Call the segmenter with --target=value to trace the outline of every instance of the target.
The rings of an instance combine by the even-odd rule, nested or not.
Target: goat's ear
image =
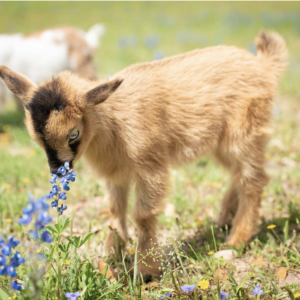
[[[120,85],[123,81],[125,79],[121,78],[117,78],[99,85],[85,93],[83,101],[83,106],[86,107],[90,107],[96,105],[105,101]]]
[[[9,89],[25,103],[29,103],[34,91],[37,86],[37,85],[30,80],[30,79],[23,75],[8,68],[8,67],[1,65],[0,68],[0,77],[2,78]]]

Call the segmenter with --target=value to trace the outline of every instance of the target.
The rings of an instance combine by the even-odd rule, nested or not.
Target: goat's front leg
[[[115,184],[117,183],[107,182],[106,187],[106,197],[108,198],[110,211],[111,215],[111,219],[110,226],[113,230],[109,230],[108,234],[106,239],[105,248],[106,253],[114,253],[118,256],[122,255],[121,254],[121,250],[125,247],[128,237],[126,218],[128,198],[129,184],[129,180],[121,183]]]
[[[136,184],[136,203],[134,209],[134,218],[137,226],[138,234],[138,273],[142,276],[144,281],[146,282],[150,280],[152,276],[156,277],[160,275],[162,271],[158,268],[161,266],[160,251],[157,247],[157,239],[156,235],[157,225],[157,216],[161,209],[161,203],[167,189],[168,175],[167,169],[154,173],[139,175]]]

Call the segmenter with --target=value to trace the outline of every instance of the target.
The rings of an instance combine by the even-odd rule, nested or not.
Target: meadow
[[[264,192],[259,232],[248,245],[234,252],[234,257],[218,258],[215,253],[229,248],[223,245],[230,229],[219,229],[215,224],[220,208],[220,202],[228,187],[229,175],[208,156],[201,158],[193,164],[170,170],[171,177],[169,194],[165,200],[165,208],[159,218],[159,236],[160,246],[166,253],[163,278],[146,285],[137,280],[135,265],[136,259],[136,229],[129,214],[131,239],[122,263],[107,260],[101,256],[104,241],[109,225],[108,203],[105,203],[103,185],[81,161],[73,168],[77,175],[65,202],[68,208],[57,220],[49,224],[49,230],[55,239],[52,244],[43,243],[37,247],[28,235],[28,230],[17,222],[28,201],[27,194],[31,193],[37,198],[48,193],[51,189],[49,168],[45,154],[30,138],[23,123],[23,116],[11,100],[0,117],[0,236],[12,235],[20,240],[17,250],[27,259],[18,269],[18,277],[26,289],[20,292],[11,290],[9,278],[0,276],[0,299],[67,299],[64,295],[68,292],[81,292],[79,299],[156,299],[162,297],[172,299],[300,299],[300,83],[300,3],[295,2],[75,2],[0,2],[0,33],[29,32],[61,25],[74,25],[86,30],[95,23],[105,24],[106,30],[96,55],[96,62],[99,78],[103,78],[131,64],[144,61],[150,61],[196,49],[220,44],[235,45],[255,53],[254,37],[262,28],[276,31],[285,38],[289,51],[289,66],[281,81],[278,94],[274,100],[274,132],[266,151],[266,167],[271,179]],[[47,260],[35,260],[35,254],[43,253]],[[181,287],[185,285],[195,285],[190,292]],[[55,210],[51,210],[52,219],[56,219]],[[96,263],[100,255],[100,270]],[[130,202],[132,206],[134,200],[132,195]]]

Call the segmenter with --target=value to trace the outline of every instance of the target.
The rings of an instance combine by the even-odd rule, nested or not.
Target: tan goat
[[[256,38],[257,56],[235,47],[220,46],[197,50],[158,61],[130,66],[110,79],[101,82],[84,80],[67,71],[37,86],[24,76],[11,70],[4,66],[0,66],[0,75],[11,90],[23,100],[26,108],[26,125],[31,136],[46,152],[52,173],[67,160],[73,164],[83,155],[98,175],[106,180],[112,218],[111,226],[116,229],[124,244],[128,238],[126,219],[128,194],[131,183],[135,182],[136,200],[133,214],[137,225],[139,247],[143,254],[156,239],[157,217],[168,186],[168,167],[191,162],[206,153],[212,153],[232,174],[231,185],[222,202],[219,225],[230,224],[233,216],[233,225],[228,245],[238,246],[249,241],[256,231],[263,188],[269,180],[264,170],[264,149],[271,131],[272,99],[276,92],[279,77],[285,68],[286,48],[284,40],[278,34],[262,32]],[[159,274],[158,264],[148,257],[146,261],[152,268],[140,263],[138,267],[143,276]],[[114,234],[111,230],[107,235],[106,247],[108,251],[115,247]]]

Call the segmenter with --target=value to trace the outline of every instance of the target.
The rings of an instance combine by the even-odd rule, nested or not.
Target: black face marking
[[[61,87],[60,81],[58,78],[54,78],[53,80],[41,88],[35,93],[31,102],[26,107],[31,113],[33,124],[35,131],[43,135],[46,124],[50,114],[52,110],[60,111],[64,109],[68,104],[64,93]]]
[[[69,146],[72,151],[74,157],[76,157],[76,156],[78,152],[78,148],[80,144],[80,140],[74,142],[70,144],[69,145]]]
[[[63,166],[64,162],[63,162],[58,159],[58,155],[56,150],[51,147],[47,144],[45,142],[45,149],[48,160],[48,165],[49,163],[50,170],[52,174],[56,174],[59,167],[62,166]]]

